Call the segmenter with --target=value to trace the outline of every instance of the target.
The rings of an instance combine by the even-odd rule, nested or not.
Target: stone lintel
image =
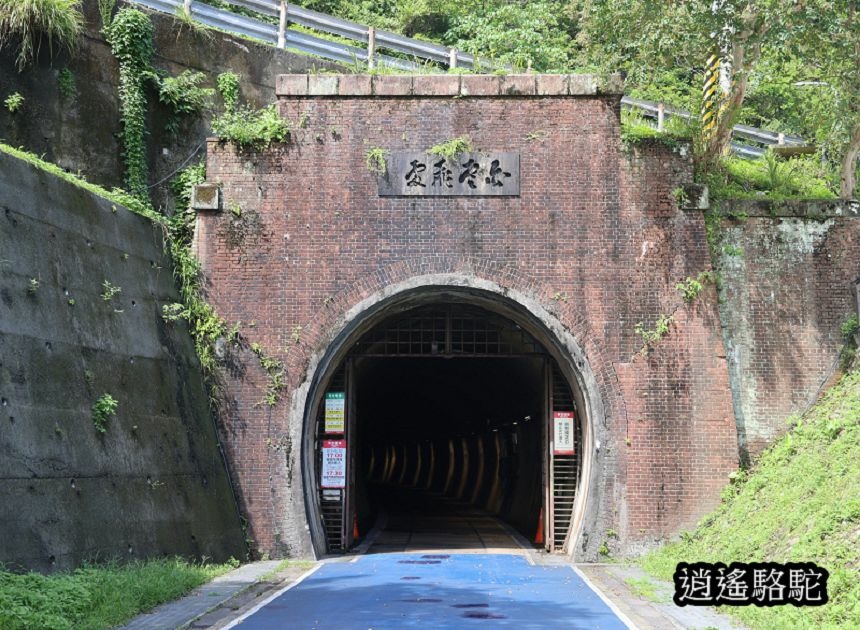
[[[278,75],[276,82],[276,97],[283,98],[308,96],[321,97],[364,97],[373,96],[396,97],[468,97],[575,96],[621,95],[623,91],[623,82],[620,75],[568,74],[459,75],[455,74],[413,75],[325,74]]]
[[[856,200],[824,199],[801,199],[779,200],[757,199],[732,199],[723,201],[715,210],[719,215],[729,218],[734,218],[742,220],[747,217],[821,219],[837,218],[844,219],[860,219],[860,201]]]

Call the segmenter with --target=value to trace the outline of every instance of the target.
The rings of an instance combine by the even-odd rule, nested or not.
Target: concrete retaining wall
[[[0,472],[0,563],[46,571],[74,567],[84,559],[116,556],[125,559],[167,554],[206,556],[218,560],[244,556],[245,549],[231,487],[218,446],[201,373],[187,329],[165,323],[160,315],[162,304],[179,300],[159,228],[146,219],[0,152]],[[93,425],[91,406],[105,393],[119,402],[103,436]],[[105,281],[122,290],[111,299],[103,299]]]
[[[84,0],[86,30],[73,57],[64,53],[51,59],[44,45],[36,64],[19,73],[14,66],[14,46],[0,50],[0,101],[17,91],[26,99],[15,115],[0,106],[0,135],[7,143],[36,153],[72,172],[80,172],[89,180],[109,187],[123,185],[123,169],[118,96],[118,64],[100,32],[101,24],[96,0]],[[187,69],[202,72],[208,76],[207,85],[213,88],[218,73],[230,71],[240,74],[242,95],[247,102],[256,107],[274,102],[274,77],[283,72],[302,72],[338,67],[334,64],[317,58],[288,52],[212,30],[197,34],[169,15],[152,12],[155,54],[153,66],[174,76]],[[154,88],[149,99],[148,141],[151,184],[155,184],[168,176],[187,160],[198,161],[205,156],[204,141],[208,133],[212,112],[186,122],[175,135],[164,130],[170,112],[159,103]],[[75,78],[76,95],[62,95],[58,82],[59,73],[67,68]],[[160,188],[154,188],[155,203],[167,202]],[[217,110],[220,106],[220,98],[213,99]]]

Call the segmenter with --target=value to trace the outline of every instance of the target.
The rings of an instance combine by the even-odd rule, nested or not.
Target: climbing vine
[[[227,323],[204,298],[200,265],[190,249],[193,235],[194,212],[190,207],[192,188],[205,180],[205,163],[201,161],[186,168],[171,182],[171,189],[176,199],[176,211],[166,222],[170,250],[174,265],[174,270],[182,301],[164,305],[162,311],[162,318],[169,322],[183,320],[187,322],[203,369],[211,378],[218,363],[215,347],[224,342],[235,347],[241,345],[240,322],[228,328]],[[257,357],[267,376],[266,392],[261,403],[270,406],[276,405],[285,386],[286,371],[283,362],[267,354],[259,343],[252,343],[249,348]],[[251,212],[244,212],[236,204],[232,210],[235,221],[242,221]],[[210,379],[210,388],[215,386]]]
[[[159,89],[159,100],[171,110],[171,116],[166,125],[167,131],[174,134],[178,132],[184,120],[200,114],[207,107],[209,100],[214,93],[214,89],[201,86],[206,80],[206,74],[199,72],[186,70],[175,77],[166,77],[161,79]]]
[[[251,350],[259,359],[261,368],[267,373],[268,381],[265,396],[262,402],[270,406],[276,405],[285,386],[285,370],[283,362],[267,355],[259,343],[251,343]]]
[[[103,30],[107,41],[119,63],[120,71],[119,95],[123,130],[122,134],[126,172],[125,180],[128,191],[134,196],[144,201],[148,200],[148,174],[145,138],[146,132],[146,103],[145,84],[153,75],[151,68],[153,27],[149,17],[140,11],[127,7],[120,10]]]
[[[188,323],[202,367],[210,374],[216,365],[215,346],[218,340],[229,336],[226,323],[203,297],[200,265],[191,250],[194,215],[190,207],[192,186],[203,182],[205,178],[205,165],[202,161],[185,168],[170,184],[177,201],[175,213],[167,220],[168,240],[176,278],[182,302],[164,305],[162,315],[166,321],[184,320]]]
[[[217,75],[217,85],[218,91],[223,100],[225,111],[231,113],[237,110],[239,103],[239,76],[232,72],[227,72]]]

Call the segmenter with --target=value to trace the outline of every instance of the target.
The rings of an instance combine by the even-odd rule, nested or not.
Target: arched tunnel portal
[[[434,544],[441,540],[450,548],[468,546],[469,514],[489,515],[505,529],[551,552],[569,553],[582,529],[588,491],[593,438],[589,421],[594,393],[586,391],[581,372],[584,360],[575,361],[557,335],[529,310],[511,298],[485,291],[447,286],[418,288],[387,298],[353,319],[330,345],[313,378],[305,409],[303,463],[305,501],[313,544],[317,555],[345,552],[382,520],[394,531],[415,531],[414,521],[429,522]],[[405,541],[391,539],[393,549]]]

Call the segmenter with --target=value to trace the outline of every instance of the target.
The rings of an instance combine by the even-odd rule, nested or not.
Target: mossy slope
[[[830,601],[826,606],[797,608],[791,605],[766,608],[753,606],[727,609],[753,628],[860,628],[860,372],[856,371],[843,377],[809,413],[797,422],[796,427],[771,447],[748,474],[741,474],[725,492],[722,506],[702,521],[695,532],[644,557],[641,565],[656,577],[670,580],[677,562],[813,561],[830,571],[828,586]]]

